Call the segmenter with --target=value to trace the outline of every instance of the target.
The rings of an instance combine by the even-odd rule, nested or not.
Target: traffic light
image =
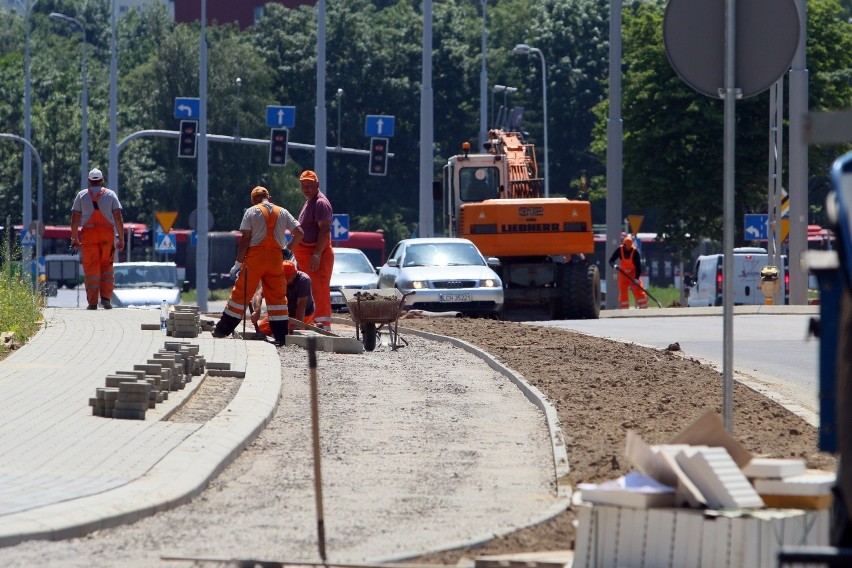
[[[369,174],[382,176],[386,175],[387,171],[388,138],[372,137],[371,142],[370,155]]]
[[[182,120],[180,123],[179,146],[178,158],[196,158],[196,154],[197,132],[198,122],[193,120]]]
[[[274,166],[283,166],[286,164],[288,139],[288,129],[284,128],[272,128],[270,137],[269,158],[269,165]]]

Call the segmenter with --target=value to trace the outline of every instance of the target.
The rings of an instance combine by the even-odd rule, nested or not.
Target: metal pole
[[[480,133],[479,146],[481,151],[483,145],[487,140],[487,117],[488,113],[487,104],[487,86],[488,82],[487,73],[486,51],[487,47],[486,43],[487,37],[487,0],[481,0],[482,14],[481,60],[480,87]]]
[[[807,12],[807,0],[797,0],[797,5],[801,19],[801,30],[798,47],[792,63],[790,72],[789,129],[789,237],[790,305],[807,305],[807,271],[804,265],[804,254],[807,249],[808,173],[808,147],[805,139],[804,124],[809,102],[808,85],[809,72],[806,66]]]
[[[38,229],[36,232],[36,258],[40,258],[42,251],[42,237],[39,230],[44,226],[42,214],[43,210],[43,165],[40,156],[34,146],[27,139],[12,134],[0,133],[0,139],[10,139],[20,142],[24,145],[25,149],[31,151],[36,160],[38,171],[38,205],[37,210],[38,214],[37,221]],[[24,268],[30,260],[29,252],[27,252],[24,261]],[[28,232],[31,222],[21,229]],[[30,200],[26,205],[31,210],[32,208],[31,197]],[[26,245],[24,251],[30,251],[31,247]]]
[[[327,176],[327,113],[325,99],[326,73],[326,0],[317,0],[317,66],[315,122],[315,142],[314,169],[322,185],[323,191],[328,196],[329,188]]]
[[[422,64],[422,83],[420,113],[419,208],[419,220],[417,232],[418,237],[430,237],[434,235],[434,217],[432,193],[432,183],[434,163],[433,148],[434,141],[433,122],[432,56],[432,0],[423,0]]]
[[[542,68],[543,109],[544,149],[544,175],[545,189],[544,196],[549,198],[549,183],[550,179],[549,174],[548,147],[548,119],[547,96],[546,65],[544,56],[540,49],[534,48],[530,51],[537,52],[541,60]]]
[[[337,144],[336,146],[338,150],[341,148],[341,113],[342,97],[344,92],[342,88],[337,88],[337,127],[338,125],[337,134]]]
[[[111,0],[111,25],[110,58],[109,124],[110,132],[108,179],[109,187],[118,195],[119,181],[118,177],[117,118],[117,31],[116,0]]]
[[[197,195],[197,230],[198,236],[196,254],[196,281],[197,303],[201,312],[207,311],[208,281],[208,233],[209,229],[208,192],[208,152],[207,129],[207,45],[206,36],[207,0],[201,0],[201,31],[200,35],[199,88],[200,106],[197,173],[198,182]]]
[[[236,121],[235,138],[240,138],[240,121],[241,99],[241,85],[242,81],[241,78],[237,77],[236,80],[237,106],[236,104]]]
[[[735,181],[735,104],[737,93],[735,82],[735,29],[736,0],[726,0],[725,23],[725,66],[723,95],[724,101],[724,160],[723,239],[724,243],[723,272],[723,413],[725,428],[729,433],[733,433],[733,380],[732,376],[733,360],[733,265]]]
[[[27,142],[31,142],[31,89],[30,66],[30,15],[38,0],[26,0],[26,4],[21,0],[21,4],[25,11],[25,55],[24,72],[25,76],[24,95],[24,116],[25,120],[24,137]],[[32,197],[32,181],[31,177],[32,161],[32,154],[29,147],[25,147],[23,163],[23,214],[22,223],[23,229],[27,230],[32,221],[32,211],[31,207]],[[31,247],[23,247],[23,262],[29,262],[31,253]]]
[[[315,499],[317,518],[318,546],[320,558],[326,563],[325,535],[323,501],[322,486],[320,436],[319,432],[317,368],[316,345],[316,337],[310,336],[308,340],[308,349],[310,376],[311,415],[312,433],[312,443],[314,467]]]
[[[609,258],[621,243],[622,195],[623,127],[621,112],[622,97],[621,88],[622,83],[621,78],[622,40],[621,35],[622,13],[622,0],[610,0],[609,57],[609,107],[607,125],[606,190],[607,188],[606,213],[606,258]],[[617,273],[607,263],[606,270],[607,291],[606,298],[606,309],[615,309],[619,306],[616,282]]]

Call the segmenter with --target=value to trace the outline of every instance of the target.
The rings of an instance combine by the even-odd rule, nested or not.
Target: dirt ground
[[[572,332],[501,321],[457,318],[403,319],[403,326],[456,337],[484,349],[521,374],[555,404],[566,440],[571,471],[567,481],[573,487],[582,482],[600,482],[627,474],[632,467],[623,454],[626,432],[633,429],[651,444],[666,443],[707,410],[722,412],[722,377],[719,372],[675,351],[658,350],[591,337]],[[743,385],[736,384],[734,390],[734,437],[756,456],[805,459],[809,468],[835,470],[835,457],[817,450],[817,430],[783,407]],[[460,559],[483,555],[564,550],[569,542],[574,549],[574,512],[567,510],[549,521],[491,541],[481,547],[444,552],[417,558],[417,563],[456,564]]]

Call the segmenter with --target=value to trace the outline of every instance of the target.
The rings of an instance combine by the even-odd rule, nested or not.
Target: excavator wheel
[[[572,262],[563,266],[561,282],[562,293],[560,298],[562,303],[561,310],[561,317],[568,319],[598,319],[600,311],[600,276],[597,265],[587,262]]]

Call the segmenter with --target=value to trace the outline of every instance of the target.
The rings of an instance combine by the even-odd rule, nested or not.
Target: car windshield
[[[474,245],[470,243],[432,243],[428,244],[413,244],[407,247],[404,258],[403,267],[430,266],[484,266],[485,262]]]
[[[152,287],[163,288],[177,288],[177,272],[175,266],[149,266],[141,265],[125,266],[115,265],[114,270],[115,288],[148,288]]]
[[[335,254],[333,269],[333,273],[339,274],[344,273],[374,273],[374,269],[367,258],[363,254],[349,253],[342,253],[338,251]]]

